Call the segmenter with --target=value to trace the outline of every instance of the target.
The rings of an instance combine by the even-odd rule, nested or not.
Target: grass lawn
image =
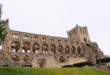
[[[110,75],[110,73],[104,72],[97,69],[91,68],[28,68],[24,67],[26,68],[22,67],[0,67],[0,75]]]

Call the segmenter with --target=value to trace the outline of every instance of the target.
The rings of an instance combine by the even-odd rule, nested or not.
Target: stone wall
[[[70,65],[76,63],[88,61],[90,61],[94,63],[96,63],[96,59],[98,59],[102,57],[103,55],[103,53],[98,46],[97,43],[91,42],[89,36],[87,28],[85,27],[76,26],[76,27],[71,30],[68,33],[69,38],[59,37],[45,35],[35,34],[24,32],[17,31],[11,30],[8,28],[7,32],[8,32],[6,39],[3,44],[2,56],[1,54],[0,56],[1,58],[8,59],[7,61],[10,61],[10,63],[7,63],[11,66],[25,66],[42,67],[61,67],[65,65]],[[72,33],[76,33],[76,35],[74,34],[74,35],[70,33],[72,32]],[[86,40],[84,42],[84,38],[85,36]],[[76,30],[76,32],[74,32],[72,31]],[[71,37],[70,34],[72,35]],[[76,38],[78,39],[75,39]]]

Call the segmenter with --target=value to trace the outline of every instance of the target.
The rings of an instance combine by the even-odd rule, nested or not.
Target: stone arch
[[[13,55],[12,58],[12,60],[17,61],[21,60],[20,59],[18,55]]]
[[[11,46],[12,52],[19,52],[20,50],[19,51],[20,47],[20,43],[17,41],[13,41],[15,42],[12,42]]]
[[[60,45],[58,47],[58,52],[59,54],[63,54],[63,47],[64,46]]]
[[[40,45],[38,43],[34,43],[33,46],[33,53],[39,53]]]
[[[60,64],[61,63],[65,63],[65,59],[62,55],[59,59]]]
[[[28,42],[24,42],[23,44],[23,48],[22,52],[26,53],[30,53],[30,43]]]
[[[29,40],[29,35],[24,35],[24,40]]]
[[[51,53],[52,53],[56,54],[56,46],[55,45],[51,45],[51,51],[50,49]]]
[[[71,50],[72,54],[75,54],[76,52],[76,47],[74,46],[72,46]]]
[[[49,49],[48,44],[43,44],[42,54],[43,53],[44,54],[48,54],[48,47]]]
[[[30,60],[30,56],[29,55],[25,55],[23,59],[25,61],[29,61]]]
[[[18,33],[14,33],[13,37],[15,38],[13,39],[18,39],[19,37]]]
[[[81,54],[81,48],[79,47],[77,47],[78,54]]]
[[[46,67],[46,59],[44,58],[39,58],[38,61],[39,67],[44,68],[42,67]]]
[[[65,48],[65,54],[69,54],[70,48],[71,47],[67,46]]]

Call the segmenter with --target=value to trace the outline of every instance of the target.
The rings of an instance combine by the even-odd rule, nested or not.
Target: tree
[[[1,11],[2,7],[2,4],[0,4],[0,44],[1,46],[3,42],[5,39],[7,31],[6,33],[6,31],[8,23],[8,19],[6,20],[1,20],[2,10]]]
[[[0,22],[0,46],[2,44],[5,39],[7,32],[6,31],[8,20],[4,21],[5,20],[1,21]]]

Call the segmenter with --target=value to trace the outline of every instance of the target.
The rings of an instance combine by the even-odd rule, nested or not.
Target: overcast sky
[[[81,26],[85,26],[85,24],[88,28],[91,41],[97,42],[99,45],[99,46],[104,53],[104,54],[109,55],[110,55],[110,0],[0,0],[0,4],[3,4],[3,16],[2,14],[3,19],[9,18],[10,22],[10,27],[12,30],[16,30],[21,31],[33,33],[40,34],[50,35],[54,36],[67,37],[67,30],[69,30],[74,27],[78,24]]]

